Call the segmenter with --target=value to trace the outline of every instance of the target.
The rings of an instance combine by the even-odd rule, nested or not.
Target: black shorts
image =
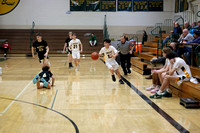
[[[67,55],[68,54],[72,54],[72,50],[71,52],[67,47],[66,50]]]
[[[48,55],[47,57],[43,56],[39,56],[39,61],[41,64],[44,59],[49,59]]]

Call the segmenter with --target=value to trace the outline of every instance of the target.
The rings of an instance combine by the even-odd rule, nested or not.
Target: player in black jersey
[[[54,86],[55,78],[54,79],[53,75],[49,69],[50,69],[49,66],[43,66],[42,70],[43,70],[41,73],[37,74],[33,80],[33,83],[36,84],[37,82],[37,89],[45,88],[50,89],[52,85],[53,86]],[[52,84],[50,87],[50,78],[52,78]],[[39,84],[42,83],[44,84]]]
[[[34,51],[36,48],[36,51],[38,54],[39,61],[43,67],[45,65],[49,65],[48,62],[48,55],[49,49],[48,45],[46,41],[42,39],[42,35],[39,33],[36,34],[36,38],[37,40],[33,43],[32,48],[32,57],[35,58],[36,56],[34,55]]]
[[[69,50],[69,43],[72,39],[72,32],[70,32],[69,31],[68,36],[65,41],[65,44],[63,49],[63,53],[67,53],[68,55],[69,64],[69,68],[73,68],[72,61],[72,51]]]

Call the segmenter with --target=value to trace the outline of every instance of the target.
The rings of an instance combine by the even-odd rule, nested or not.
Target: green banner
[[[148,11],[163,11],[163,0],[149,0],[148,3]]]
[[[100,11],[100,0],[86,0],[86,11]]]
[[[105,12],[109,11],[107,12],[112,11],[112,12],[116,11],[116,0],[101,0],[101,11],[107,11]]]
[[[188,4],[187,0],[180,0],[180,12],[182,12],[188,10]]]
[[[179,11],[179,0],[175,0],[175,13],[178,13]]]
[[[86,4],[85,0],[70,0],[70,11],[86,11]]]
[[[132,0],[118,0],[118,11],[132,11]]]
[[[148,1],[146,0],[133,0],[133,11],[148,11]]]
[[[116,10],[121,11],[163,11],[163,0],[118,0],[117,3],[117,8],[116,5],[116,0],[70,0],[70,11],[94,11],[99,12],[97,11],[111,12],[115,12]],[[184,10],[188,8],[187,0],[181,0]],[[177,2],[178,1],[180,0],[176,0],[176,7],[178,5]],[[177,12],[177,9],[176,10]]]

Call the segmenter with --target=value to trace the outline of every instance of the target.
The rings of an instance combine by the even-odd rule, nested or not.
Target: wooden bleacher
[[[78,37],[81,41],[83,45],[83,53],[85,54],[89,54],[93,52],[94,51],[99,51],[102,46],[103,48],[103,30],[89,30],[91,29],[85,30],[69,30],[59,29],[61,30],[55,29],[38,29],[40,30],[35,30],[35,33],[39,32],[42,33],[43,39],[46,40],[49,46],[50,50],[50,54],[56,54],[61,53],[57,51],[62,51],[65,41],[67,35],[69,31],[75,32],[77,35],[77,39]],[[30,49],[30,30],[28,29],[0,29],[0,39],[8,39],[9,43],[11,46],[11,51],[8,53],[13,54],[27,54],[31,52]],[[94,33],[97,37],[98,42],[97,46],[93,47],[92,48],[89,44],[90,36],[87,36],[87,33]],[[35,35],[33,38],[34,38],[35,41]]]
[[[144,46],[142,48],[142,52],[138,54],[137,52],[134,52],[134,55],[137,57],[132,57],[131,61],[132,65],[132,69],[141,74],[146,75],[148,70],[148,66],[150,61],[153,57],[156,57],[157,51],[157,40],[160,38],[156,38],[151,41],[145,42]],[[190,97],[195,99],[199,101],[200,101],[200,84],[196,84],[189,82],[184,82],[180,85],[182,86],[176,86],[178,85],[174,82],[171,82],[170,85],[171,91],[172,89],[173,94],[177,95],[179,97]],[[200,75],[200,68],[190,66],[191,72],[193,77],[199,77]],[[164,37],[169,36],[166,34],[162,36]],[[159,54],[160,56],[161,52],[159,49]]]

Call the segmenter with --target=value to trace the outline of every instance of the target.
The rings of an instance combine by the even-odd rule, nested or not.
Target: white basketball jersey
[[[104,54],[105,61],[108,61],[115,60],[114,57],[113,59],[111,55],[113,55],[117,53],[118,52],[113,46],[109,46],[109,47],[107,50],[104,46],[100,51],[99,54]]]
[[[77,52],[75,51],[80,51],[80,47],[81,41],[78,39],[74,40],[72,40],[69,42],[69,46],[71,46],[72,51]]]

